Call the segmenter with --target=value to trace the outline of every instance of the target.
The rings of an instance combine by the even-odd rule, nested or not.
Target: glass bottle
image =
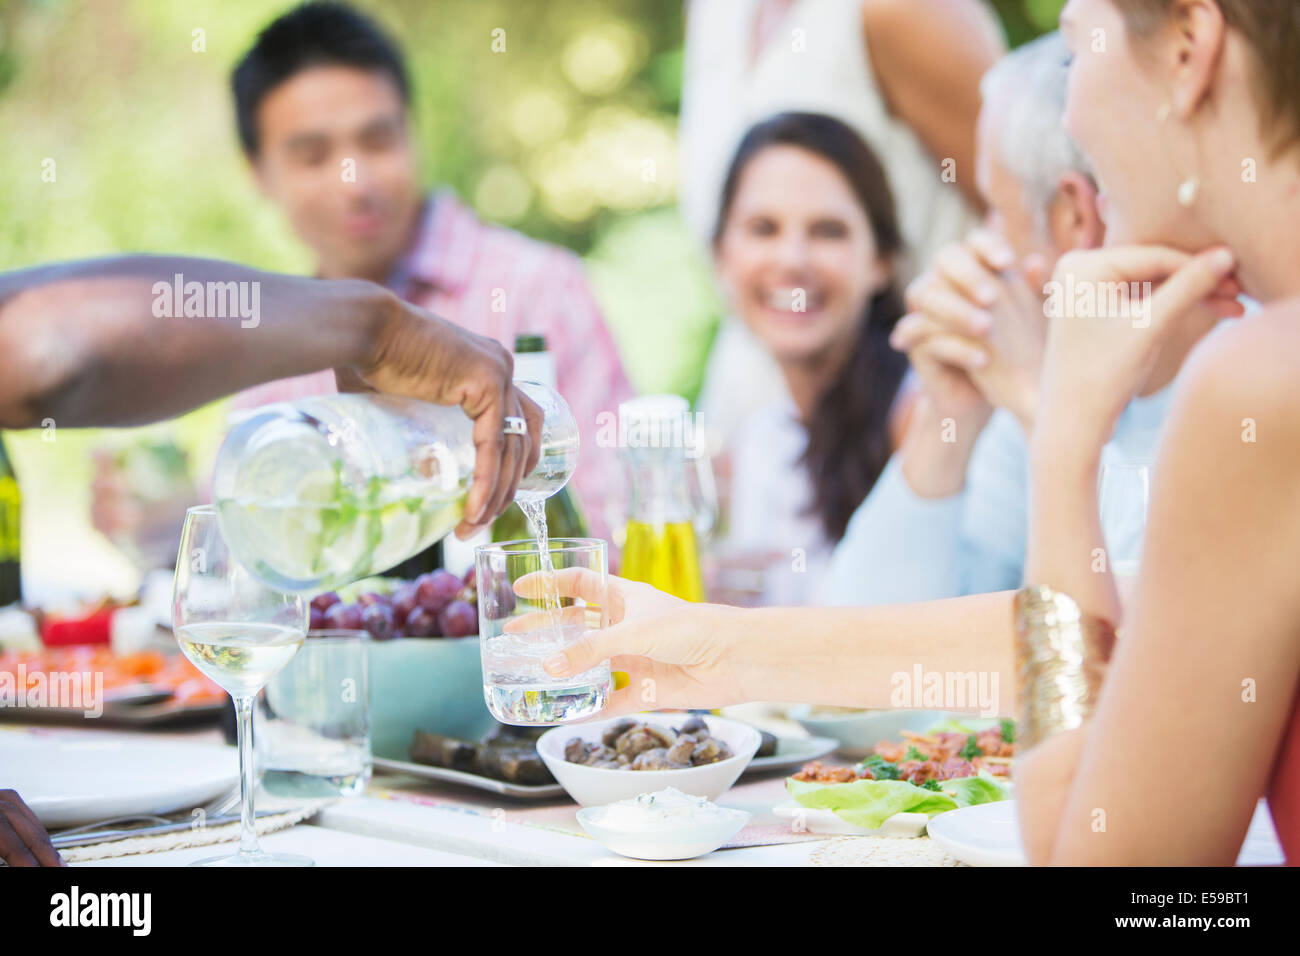
[[[21,574],[21,496],[16,474],[1,436],[0,439],[0,608],[22,601]]]
[[[700,563],[699,536],[713,521],[699,475],[692,484],[691,458],[702,453],[690,424],[688,402],[676,395],[654,395],[634,399],[620,406],[620,458],[624,465],[629,495],[625,512],[627,522],[621,572],[626,579],[642,581],[689,601],[703,601],[705,596]]]
[[[471,422],[458,407],[438,406],[407,398],[366,393],[323,396],[266,406],[248,417],[231,431],[219,451],[214,471],[213,492],[223,533],[240,562],[269,585],[287,591],[324,591],[389,569],[446,536],[461,520],[476,460]],[[563,489],[576,465],[579,442],[576,422],[563,398],[540,382],[515,383],[543,409],[540,463],[519,485],[515,499],[542,500]]]

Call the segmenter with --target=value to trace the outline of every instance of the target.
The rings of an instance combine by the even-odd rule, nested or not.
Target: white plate
[[[375,757],[372,762],[376,769],[406,773],[434,780],[459,784],[504,795],[527,799],[543,799],[565,796],[564,788],[557,783],[538,785],[519,785],[471,773],[412,762]]]
[[[779,770],[798,770],[807,762],[821,758],[833,752],[837,746],[837,741],[827,737],[791,737],[777,738],[777,752],[770,756],[753,758],[742,774],[742,778],[752,773],[764,773]]]
[[[933,841],[960,862],[973,866],[1025,866],[1026,861],[1020,841],[1014,799],[958,809],[938,815],[930,821],[929,834]],[[1280,865],[1284,858],[1265,805],[1262,801],[1257,808],[1237,861],[1237,865]]]
[[[1014,799],[956,809],[937,816],[929,824],[929,835],[933,841],[960,862],[979,867],[1002,866],[1025,866],[1026,862],[1020,842]]]
[[[852,824],[844,820],[831,810],[806,808],[797,804],[787,804],[774,807],[773,812],[776,817],[792,820],[792,827],[811,833],[833,835],[871,836],[897,838],[915,838],[925,833],[929,818],[926,814],[905,812],[895,814],[884,821],[878,829],[870,829]]]
[[[0,733],[0,768],[4,768],[0,786],[15,789],[46,827],[64,827],[136,813],[160,814],[200,806],[238,784],[238,761],[236,749],[218,744],[134,738],[97,732],[82,734],[45,734],[17,731]]]

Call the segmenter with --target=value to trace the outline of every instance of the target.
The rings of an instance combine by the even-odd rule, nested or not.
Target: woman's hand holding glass
[[[626,673],[627,681],[619,681],[604,714],[611,715],[655,709],[725,706],[748,699],[742,688],[742,676],[729,629],[719,626],[726,619],[745,611],[730,607],[686,602],[647,585],[610,575],[607,580],[609,628],[591,632],[543,663],[544,669],[555,678],[578,674],[609,660],[614,671]],[[560,596],[598,604],[604,583],[598,574],[579,567],[556,572],[556,581]],[[540,573],[517,580],[515,589],[521,597],[539,597],[542,585]],[[526,617],[511,623],[509,630],[526,630],[537,624]],[[566,607],[563,614],[577,621],[587,610],[582,607]]]

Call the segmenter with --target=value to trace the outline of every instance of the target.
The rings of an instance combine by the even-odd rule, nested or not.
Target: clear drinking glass
[[[1100,473],[1098,497],[1099,514],[1110,567],[1123,608],[1130,605],[1142,554],[1150,502],[1151,464],[1144,461],[1119,461],[1106,464]]]
[[[592,630],[607,627],[608,556],[606,543],[600,539],[551,539],[544,554],[535,540],[520,540],[481,546],[475,551],[484,693],[488,708],[497,720],[512,725],[551,725],[587,719],[603,710],[613,689],[609,661],[586,672],[567,678],[554,678],[542,669],[542,662]],[[546,593],[556,594],[553,577],[582,568],[591,575],[581,598],[546,599]],[[515,584],[530,574],[533,578],[516,593]]]
[[[241,781],[241,839],[239,852],[233,856],[206,858],[193,865],[248,866],[310,866],[314,862],[307,857],[264,853],[259,847],[254,826],[253,796],[256,782],[252,732],[253,701],[259,690],[295,655],[304,639],[308,623],[308,606],[301,597],[270,589],[250,573],[234,558],[221,534],[215,507],[201,506],[187,510],[176,566],[172,608],[173,627],[180,649],[193,664],[232,695],[237,715]]]
[[[263,792],[275,797],[310,799],[355,796],[363,792],[372,771],[367,660],[369,636],[365,631],[345,630],[312,630],[293,660],[272,678],[258,697],[256,743],[255,747]]]

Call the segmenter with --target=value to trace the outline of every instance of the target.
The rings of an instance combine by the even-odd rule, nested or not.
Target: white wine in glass
[[[185,657],[233,696],[237,716],[241,795],[241,836],[239,852],[231,856],[202,859],[193,865],[222,866],[312,866],[313,860],[302,856],[266,853],[259,848],[254,823],[254,792],[256,783],[252,731],[253,704],[258,691],[291,660],[304,641],[308,623],[308,606],[301,596],[273,590],[245,569],[229,550],[220,530],[215,507],[201,506],[187,510],[175,572],[172,612],[174,633]]]
[[[303,633],[292,628],[274,625],[239,624],[214,622],[186,625],[177,629],[177,640],[186,656],[197,668],[234,697],[255,696],[294,656],[303,643]]]

